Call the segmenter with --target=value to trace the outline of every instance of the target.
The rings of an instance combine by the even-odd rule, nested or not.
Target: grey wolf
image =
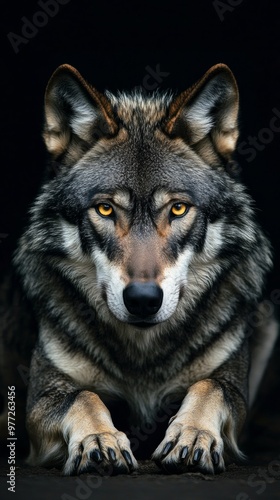
[[[226,65],[218,64],[210,69],[194,86],[178,95],[156,93],[145,97],[141,92],[102,94],[86,82],[77,70],[68,65],[60,66],[52,76],[46,90],[44,139],[50,158],[43,186],[31,209],[30,222],[19,243],[14,262],[26,296],[34,310],[38,325],[38,336],[32,356],[27,405],[27,425],[31,446],[29,463],[35,465],[59,465],[66,476],[96,469],[102,472],[110,466],[112,473],[131,472],[138,466],[128,437],[113,420],[109,408],[114,401],[125,405],[123,413],[131,425],[141,426],[141,422],[152,422],[168,402],[179,402],[178,410],[170,418],[165,435],[154,449],[152,457],[165,472],[197,470],[207,473],[222,472],[228,456],[243,457],[238,445],[238,436],[265,365],[258,367],[260,350],[266,362],[276,336],[276,327],[273,321],[262,330],[249,337],[246,330],[248,314],[260,307],[266,276],[272,265],[270,244],[255,219],[252,201],[237,174],[233,157],[238,137],[238,88],[233,74]]]

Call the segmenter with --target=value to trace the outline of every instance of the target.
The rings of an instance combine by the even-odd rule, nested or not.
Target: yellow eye
[[[102,216],[105,217],[111,216],[113,213],[113,209],[111,205],[104,203],[100,204],[99,203],[96,207],[97,212]]]
[[[180,217],[186,214],[187,210],[188,210],[188,206],[184,203],[178,202],[179,203],[175,203],[171,208],[171,215],[175,217]]]

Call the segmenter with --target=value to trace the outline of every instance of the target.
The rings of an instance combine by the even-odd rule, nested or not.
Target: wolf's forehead
[[[94,150],[86,155],[77,167],[76,172],[79,179],[83,186],[93,186],[97,192],[114,193],[120,188],[122,192],[130,192],[134,198],[153,198],[156,204],[163,205],[166,198],[166,193],[187,192],[193,193],[192,199],[199,198],[201,190],[205,191],[205,186],[210,184],[209,170],[197,156],[191,151],[183,156],[174,154],[170,150],[169,145],[150,136],[148,136],[144,142],[144,138],[140,133],[140,137],[132,137],[112,147],[107,146],[107,150],[98,155]]]

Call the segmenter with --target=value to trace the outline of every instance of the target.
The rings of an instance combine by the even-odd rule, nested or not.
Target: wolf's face
[[[70,258],[78,263],[86,259],[88,272],[94,269],[91,295],[97,308],[107,308],[117,320],[145,328],[170,319],[184,298],[188,287],[188,277],[194,257],[204,252],[204,259],[214,260],[220,249],[221,224],[217,222],[232,202],[223,190],[230,180],[224,169],[224,165],[233,149],[237,138],[237,89],[232,75],[226,66],[219,65],[212,69],[190,92],[182,94],[175,99],[166,96],[145,98],[140,95],[103,96],[87,85],[76,71],[67,66],[61,67],[53,76],[46,93],[46,125],[44,135],[47,146],[59,166],[56,178],[51,181],[54,185],[55,210],[63,217],[64,246]],[[214,237],[211,228],[214,223],[219,228]]]
[[[173,190],[168,189],[168,181],[165,186],[158,171],[156,176],[157,186],[143,180],[137,185],[137,175],[133,183],[125,182],[111,190],[104,189],[93,197],[92,204],[88,211],[88,219],[92,235],[91,254],[96,266],[97,280],[110,310],[119,320],[146,327],[166,320],[174,313],[187,278],[187,270],[193,251],[191,230],[195,219],[198,219],[195,205],[190,193],[180,187],[180,183],[173,183]],[[134,171],[141,169],[141,159],[134,165]],[[153,170],[158,170],[154,164]]]

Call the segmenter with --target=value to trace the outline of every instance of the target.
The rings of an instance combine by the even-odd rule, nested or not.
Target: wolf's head
[[[75,69],[67,65],[60,66],[51,78],[46,91],[44,140],[55,165],[55,175],[46,186],[40,202],[45,214],[55,213],[61,223],[60,238],[56,243],[71,261],[72,268],[80,269],[79,282],[98,310],[120,321],[146,327],[166,321],[191,300],[190,289],[206,288],[219,269],[218,256],[229,241],[224,239],[224,231],[231,218],[237,217],[235,190],[237,185],[226,171],[237,140],[238,91],[234,77],[227,66],[219,64],[210,69],[198,83],[175,98],[170,95],[158,95],[144,96],[139,93],[113,95],[109,93],[101,94],[87,84]]]

